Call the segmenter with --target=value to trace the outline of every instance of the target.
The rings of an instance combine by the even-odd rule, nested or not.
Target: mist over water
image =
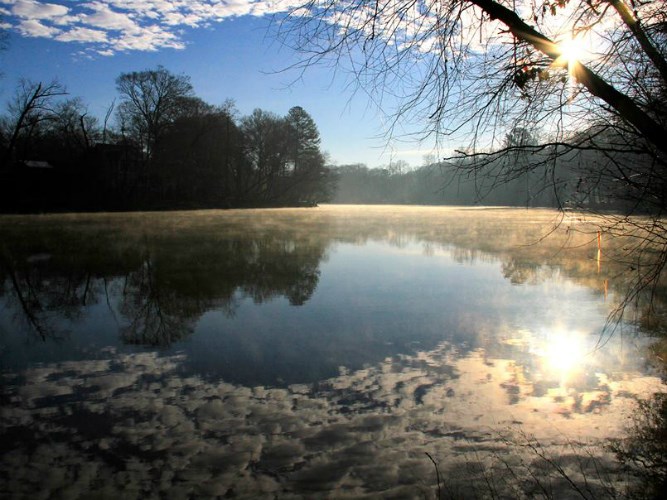
[[[647,354],[655,339],[638,310],[633,321],[606,328],[608,315],[628,286],[623,266],[612,258],[623,243],[604,240],[604,259],[599,259],[595,233],[581,217],[547,210],[329,206],[303,209],[3,217],[0,277],[0,368],[2,372],[2,450],[0,491],[16,497],[51,492],[58,496],[121,495],[125,498],[153,496],[310,496],[327,491],[338,496],[432,496],[437,489],[435,470],[426,453],[437,459],[443,477],[467,478],[450,493],[488,497],[490,477],[497,491],[515,495],[517,486],[506,478],[507,460],[527,476],[542,465],[527,443],[539,442],[546,455],[559,457],[575,479],[587,475],[591,493],[604,493],[608,481],[627,482],[600,443],[620,435],[637,399],[665,389]],[[550,483],[555,492],[571,487],[557,474]]]

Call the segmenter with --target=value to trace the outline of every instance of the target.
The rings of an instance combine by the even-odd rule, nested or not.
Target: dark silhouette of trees
[[[89,115],[81,98],[60,99],[67,94],[63,86],[55,81],[48,84],[30,82],[23,79],[19,84],[15,95],[9,103],[8,108],[9,114],[2,119],[2,133],[3,145],[2,167],[6,169],[13,163],[48,158],[51,163],[71,164],[79,160],[100,139],[96,118]]]
[[[123,73],[116,79],[116,86],[121,98],[118,110],[118,116],[122,129],[136,140],[147,159],[151,159],[156,145],[168,128],[177,117],[181,115],[191,102],[188,98],[194,97],[193,89],[188,76],[180,75],[175,75],[159,65],[156,70],[146,70],[137,72]]]
[[[100,134],[97,119],[89,114],[81,98],[71,98],[54,104],[51,116],[44,124],[42,131],[42,139],[33,154],[37,158],[48,158],[54,164],[75,166],[73,165],[80,162],[99,140]]]
[[[288,157],[294,181],[300,192],[301,201],[308,203],[316,203],[318,199],[328,198],[330,185],[325,168],[325,159],[320,150],[320,134],[312,117],[299,105],[290,109],[286,118],[288,153]]]
[[[312,117],[299,105],[290,109],[286,118],[287,132],[287,144],[289,159],[292,165],[293,172],[304,172],[316,167],[322,162],[320,150],[319,151],[320,139],[319,132]]]
[[[2,167],[6,169],[11,161],[30,159],[31,147],[35,134],[39,132],[40,125],[45,121],[52,119],[55,113],[53,108],[55,98],[66,94],[64,87],[55,80],[47,84],[33,82],[26,80],[21,80],[14,96],[8,106],[9,116],[4,119],[2,125],[3,146]]]
[[[99,136],[96,119],[88,114],[84,103],[78,98],[66,98],[65,88],[56,81],[47,84],[21,80],[14,95],[7,105],[8,114],[1,119],[0,148],[0,207],[5,210],[61,210],[67,208],[70,198],[78,196],[82,202],[90,191],[81,188],[92,181],[89,177],[92,172],[85,164]]]
[[[245,153],[249,164],[249,168],[245,177],[242,182],[241,196],[246,199],[258,197],[265,202],[271,202],[277,199],[281,190],[280,179],[286,176],[287,152],[287,135],[282,118],[275,114],[259,109],[255,109],[252,114],[242,119],[241,128],[244,137]]]
[[[213,206],[222,204],[231,206],[234,193],[234,173],[240,169],[243,162],[239,130],[228,111],[200,102],[198,106],[176,119],[158,143],[152,163],[153,178],[159,180],[162,197],[167,200],[195,205],[199,203]]]
[[[319,148],[320,140],[319,132],[312,117],[302,108],[297,106],[290,109],[287,116],[283,117],[257,109],[249,116],[244,118],[240,124],[244,139],[246,155],[250,167],[244,180],[242,192],[247,197],[261,200],[268,204],[314,204],[330,196],[331,187],[325,166],[324,156]]]
[[[65,91],[56,81],[48,85],[22,81],[0,128],[2,163],[0,169],[0,209],[12,211],[199,208],[315,204],[328,198],[332,187],[320,145],[319,133],[312,117],[302,108],[294,107],[286,117],[258,109],[246,117],[238,117],[231,101],[216,107],[195,96],[188,76],[174,74],[160,66],[156,69],[121,74],[116,81],[121,103],[110,105],[101,127],[96,117],[91,116],[80,98],[64,99]],[[116,127],[110,126],[109,121],[114,108],[116,112]]]

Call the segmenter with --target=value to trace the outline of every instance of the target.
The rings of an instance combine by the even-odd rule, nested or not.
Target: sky
[[[355,92],[349,76],[325,66],[310,67],[305,73],[284,70],[298,60],[297,55],[278,41],[271,28],[271,19],[299,0],[258,1],[254,0],[99,0],[85,1],[63,0],[0,0],[0,25],[9,35],[7,48],[1,53],[0,101],[4,110],[20,78],[48,83],[55,78],[66,87],[71,97],[82,97],[90,113],[101,119],[113,100],[118,97],[114,81],[121,73],[155,68],[160,64],[172,73],[189,75],[197,96],[212,104],[220,104],[231,98],[242,116],[257,108],[283,115],[293,106],[301,106],[312,116],[318,126],[322,141],[321,146],[334,164],[364,163],[375,168],[401,159],[416,167],[423,164],[425,155],[433,153],[432,148],[414,141],[386,139],[386,115],[371,104],[362,92]]]

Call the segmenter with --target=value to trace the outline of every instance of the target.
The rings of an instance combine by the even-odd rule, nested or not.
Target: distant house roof
[[[54,167],[50,164],[50,163],[46,161],[36,160],[27,160],[23,162],[26,168],[37,168],[50,169]]]

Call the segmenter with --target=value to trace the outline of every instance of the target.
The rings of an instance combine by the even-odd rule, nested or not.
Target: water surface
[[[574,478],[591,473],[586,486],[594,497],[608,491],[614,460],[599,444],[621,434],[637,399],[665,390],[646,353],[655,336],[636,322],[605,328],[608,316],[627,286],[623,265],[614,261],[614,242],[599,257],[596,236],[581,217],[546,210],[331,206],[305,209],[0,217],[0,367],[2,374],[0,492],[11,497],[55,496],[190,497],[309,497],[313,495],[425,497],[437,494],[434,458],[443,477],[467,479],[449,482],[449,496],[531,495],[531,488],[565,491],[572,486],[558,473],[541,482],[508,479],[507,467],[531,478],[546,463],[529,443],[539,443],[544,456],[557,456]]]

